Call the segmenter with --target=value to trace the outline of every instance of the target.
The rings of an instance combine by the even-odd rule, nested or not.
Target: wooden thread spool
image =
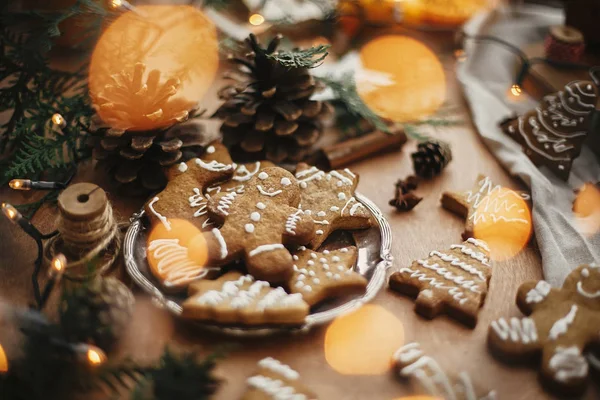
[[[90,183],[79,183],[70,186],[59,195],[58,200],[59,215],[58,220],[58,235],[50,240],[47,245],[46,258],[51,259],[58,253],[64,253],[69,261],[65,275],[69,278],[75,280],[84,280],[89,274],[98,275],[103,274],[110,269],[120,251],[121,245],[121,231],[113,216],[113,209],[109,203],[105,192],[99,187]]]

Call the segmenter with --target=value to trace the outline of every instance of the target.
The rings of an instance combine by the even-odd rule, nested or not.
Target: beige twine
[[[69,260],[65,274],[68,279],[77,280],[83,280],[92,275],[102,275],[110,268],[120,253],[122,241],[122,227],[128,224],[117,224],[113,215],[113,209],[108,201],[104,210],[99,216],[87,221],[69,219],[67,215],[61,212],[58,219],[58,235],[49,240],[45,254],[47,262],[62,250],[72,256],[78,257],[76,260]],[[101,254],[104,262],[96,267],[90,275],[88,266],[90,262]],[[74,273],[75,269],[80,271]]]

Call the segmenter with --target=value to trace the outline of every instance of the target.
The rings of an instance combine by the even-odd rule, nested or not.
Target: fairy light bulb
[[[520,85],[518,84],[513,84],[510,89],[511,94],[515,97],[517,97],[521,96],[522,93],[522,89]]]
[[[265,21],[265,18],[261,15],[257,13],[253,14],[249,17],[249,22],[251,25],[258,26],[262,25]]]
[[[8,360],[4,350],[2,346],[0,344],[0,374],[4,374],[4,373],[8,372],[9,367],[8,362]]]
[[[120,8],[121,7],[123,3],[122,0],[110,0],[109,2],[111,7],[114,9]]]
[[[95,367],[100,365],[104,363],[107,359],[106,355],[100,348],[93,346],[90,345],[87,350],[86,353],[87,360],[89,364],[90,365]]]
[[[31,188],[31,180],[25,179],[14,179],[9,182],[9,185],[12,189],[17,190],[30,190]]]
[[[22,215],[18,212],[16,208],[11,205],[7,203],[2,203],[1,207],[2,211],[8,219],[12,222],[18,222],[22,217]]]
[[[49,273],[52,278],[55,278],[62,275],[66,269],[67,263],[66,257],[62,254],[57,254],[51,261]]]
[[[60,128],[64,128],[66,126],[66,122],[64,118],[61,114],[57,113],[56,113],[52,115],[51,119],[53,124],[58,127]]]

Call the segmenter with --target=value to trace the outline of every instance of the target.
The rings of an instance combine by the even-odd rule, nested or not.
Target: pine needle
[[[314,46],[308,49],[295,49],[290,51],[284,50],[267,55],[268,58],[276,61],[281,65],[287,68],[315,68],[321,65],[329,53],[328,54],[329,45],[321,45],[317,46]]]

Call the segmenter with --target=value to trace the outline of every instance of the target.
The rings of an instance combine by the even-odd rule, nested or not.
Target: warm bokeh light
[[[8,372],[9,365],[8,364],[8,360],[6,355],[2,346],[0,344],[0,373],[4,373]]]
[[[578,229],[581,233],[587,236],[591,236],[600,231],[600,188],[592,183],[586,183],[582,188],[577,191],[577,195],[573,204],[573,211]]]
[[[487,8],[490,4],[490,0],[402,0],[403,10],[403,19],[405,23],[412,24],[425,24],[434,26],[453,27],[461,25],[477,12]]]
[[[456,49],[454,53],[455,57],[458,62],[463,62],[467,59],[466,52],[462,49]]]
[[[187,220],[177,219],[168,219],[170,230],[162,223],[157,224],[151,231],[147,240],[148,247],[147,256],[148,263],[154,276],[161,277],[165,283],[169,282],[168,286],[181,287],[206,274],[205,266],[207,265],[208,255],[206,242],[200,230]]]
[[[252,25],[257,26],[261,25],[265,22],[265,18],[261,15],[259,14],[252,14],[249,18],[249,23]]]
[[[96,347],[90,347],[87,351],[86,353],[87,359],[90,365],[93,366],[97,366],[103,364],[106,360],[106,354],[100,349]]]
[[[521,86],[517,84],[513,84],[510,89],[511,94],[516,97],[518,97],[522,94],[522,90]]]
[[[496,261],[500,261],[510,259],[520,252],[528,244],[532,230],[531,214],[528,204],[517,192],[503,187],[497,189],[486,195],[480,203],[474,215],[474,226],[473,230],[475,238],[483,240],[489,245],[491,252],[491,258]]]
[[[218,42],[214,25],[202,12],[191,6],[143,5],[123,14],[109,26],[98,41],[91,59],[89,81],[90,93],[99,109],[99,114],[104,122],[119,129],[146,130],[167,126],[178,120],[199,102],[213,82],[218,66]]]
[[[60,128],[64,128],[66,126],[66,122],[64,118],[63,118],[61,114],[56,113],[52,115],[51,119],[54,125],[55,125]]]
[[[51,277],[54,277],[62,275],[64,273],[67,263],[66,257],[62,254],[58,254],[52,259],[51,263],[51,267],[49,272]]]
[[[339,317],[331,323],[326,332],[324,346],[326,360],[333,369],[342,374],[349,375],[379,375],[387,372],[392,368],[391,359],[394,352],[404,344],[404,328],[402,322],[386,309],[378,305],[367,304],[358,310],[346,315]]]
[[[31,180],[25,179],[14,179],[9,182],[9,185],[12,189],[17,190],[30,190],[31,188]]]
[[[435,112],[445,100],[446,90],[445,75],[440,61],[430,49],[418,41],[405,36],[393,35],[378,37],[367,44],[360,50],[360,57],[362,66],[356,77],[357,91],[365,103],[380,116],[399,122],[413,121],[427,116]]]
[[[2,203],[2,211],[8,219],[12,221],[12,222],[16,222],[18,220],[22,217],[20,213],[18,212],[16,208],[11,205],[7,203]]]
[[[116,9],[122,6],[123,3],[122,0],[109,0],[110,6],[114,9]]]

